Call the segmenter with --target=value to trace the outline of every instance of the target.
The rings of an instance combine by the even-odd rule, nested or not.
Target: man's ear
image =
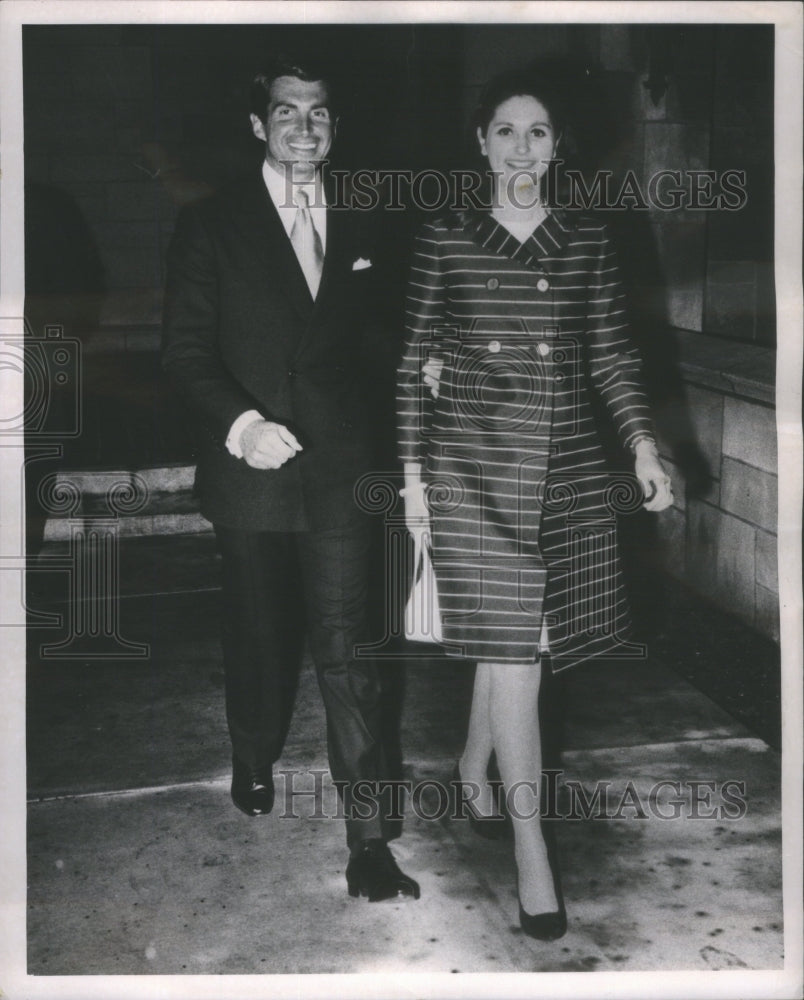
[[[267,141],[267,137],[265,129],[265,125],[256,114],[252,113],[250,117],[253,132],[255,136],[263,141]]]

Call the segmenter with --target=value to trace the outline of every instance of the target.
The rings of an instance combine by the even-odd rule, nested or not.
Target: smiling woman
[[[544,217],[545,211],[539,196],[540,182],[556,153],[557,139],[549,112],[537,98],[527,95],[515,95],[498,105],[485,132],[478,125],[477,134],[482,155],[486,156],[495,178],[494,205],[495,216],[509,225],[516,224],[523,241]]]
[[[471,792],[472,827],[487,837],[498,837],[507,830],[487,774],[494,751],[505,791],[529,785],[538,797],[543,772],[538,704],[542,668],[559,670],[598,656],[633,656],[636,648],[628,642],[629,614],[615,546],[614,516],[639,509],[662,510],[672,502],[671,484],[658,458],[637,355],[629,338],[616,262],[606,231],[595,219],[550,209],[541,187],[562,135],[560,105],[545,80],[514,72],[488,85],[476,116],[476,135],[492,181],[488,208],[450,215],[425,226],[417,243],[410,277],[407,318],[408,342],[399,373],[400,452],[405,468],[405,516],[413,536],[430,535],[446,653],[477,661],[467,743],[453,775],[460,794]],[[521,929],[543,941],[562,937],[567,925],[554,848],[548,846],[538,813],[524,818],[509,811],[514,833]],[[592,406],[592,393],[598,393],[635,465],[635,477],[613,478],[607,470]]]

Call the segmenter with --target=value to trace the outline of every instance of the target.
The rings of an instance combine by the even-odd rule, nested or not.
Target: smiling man
[[[399,870],[389,849],[376,784],[385,777],[379,737],[379,686],[374,664],[355,655],[355,647],[366,640],[368,525],[352,496],[356,480],[371,467],[366,392],[358,377],[371,268],[358,217],[327,208],[322,170],[336,130],[330,86],[320,70],[295,58],[279,57],[252,83],[251,129],[265,147],[261,173],[181,212],[169,253],[164,320],[164,364],[196,417],[200,439],[196,486],[204,516],[213,523],[222,558],[224,662],[227,718],[233,751],[232,800],[249,817],[271,813],[274,801],[273,766],[282,751],[292,705],[296,641],[291,624],[301,603],[327,719],[327,741],[331,774],[342,794],[350,855],[346,876],[350,894],[375,900],[419,895],[419,885]],[[353,804],[353,790],[360,784],[360,804]]]

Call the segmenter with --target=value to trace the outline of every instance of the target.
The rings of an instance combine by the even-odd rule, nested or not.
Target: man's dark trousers
[[[329,762],[333,781],[351,789],[356,781],[378,778],[381,772],[378,735],[379,687],[374,662],[355,655],[356,646],[365,641],[369,537],[366,524],[357,518],[349,527],[317,532],[250,532],[215,526],[223,569],[223,642],[227,718],[234,754],[252,768],[274,763],[280,756],[289,719],[296,664],[292,623],[299,613],[292,601],[301,597],[308,641],[326,713]],[[361,839],[383,836],[379,817],[360,818],[347,791],[344,802],[349,847]]]

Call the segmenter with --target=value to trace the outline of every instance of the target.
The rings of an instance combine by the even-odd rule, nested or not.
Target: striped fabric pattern
[[[602,224],[555,210],[523,244],[485,213],[426,224],[415,244],[407,303],[407,342],[398,375],[398,417],[401,460],[423,464],[432,519],[433,556],[447,653],[485,662],[535,663],[544,619],[554,671],[599,655],[638,656],[638,650],[628,642],[630,619],[616,551],[616,511],[636,510],[642,502],[635,480],[607,473],[590,404],[590,384],[600,393],[625,449],[653,429],[641,380],[639,358],[628,336],[624,298],[614,254]],[[434,401],[422,378],[422,367],[430,357],[443,361],[438,400]]]

